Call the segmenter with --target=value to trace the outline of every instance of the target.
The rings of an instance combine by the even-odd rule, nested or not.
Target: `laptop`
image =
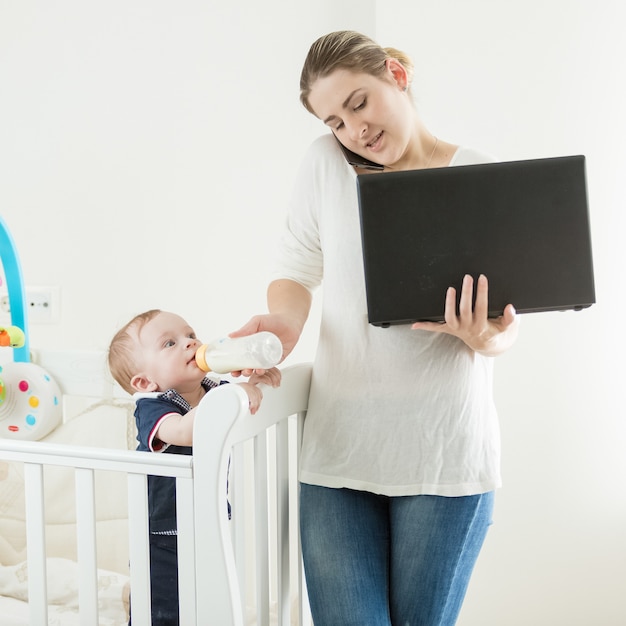
[[[510,302],[518,313],[575,310],[583,309],[595,303],[595,294],[584,155],[358,175],[357,181],[368,314],[369,323],[384,327],[421,321],[442,321],[446,291],[449,286],[457,287],[457,307],[463,276],[485,274],[489,281],[489,315],[496,318]]]

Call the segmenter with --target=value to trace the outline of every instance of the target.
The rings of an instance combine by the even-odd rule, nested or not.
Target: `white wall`
[[[48,347],[66,343],[79,348],[105,348],[114,331],[139,311],[155,307],[181,312],[205,340],[230,332],[264,309],[269,247],[282,219],[299,159],[311,139],[324,131],[298,102],[299,72],[309,46],[319,34],[348,26],[373,32],[375,1],[335,3],[331,0],[297,3],[284,0],[229,2],[134,0],[87,2],[80,0],[1,0],[0,5],[0,211],[15,238],[27,285],[61,287],[61,313],[59,325],[31,325],[31,347]],[[316,321],[292,360],[312,358]]]
[[[439,137],[490,151],[504,160],[573,154],[586,154],[598,304],[583,312],[526,315],[517,346],[496,362],[496,391],[502,426],[504,487],[498,493],[494,524],[476,571],[459,626],[624,626],[626,617],[623,595],[626,588],[626,412],[623,399],[625,338],[620,322],[626,305],[623,276],[626,267],[625,228],[626,193],[624,185],[626,131],[624,10],[619,0],[528,0],[520,4],[490,0],[439,0],[387,0],[377,3],[377,37],[381,43],[405,49],[416,61],[415,92],[419,110],[430,129]]]
[[[412,53],[417,64],[415,86],[418,107],[435,135],[493,152],[505,159],[580,153],[587,154],[598,303],[585,312],[526,316],[518,345],[497,363],[497,395],[503,429],[505,486],[499,493],[494,525],[472,583],[460,626],[615,626],[626,623],[621,595],[626,587],[625,413],[619,392],[622,383],[625,342],[619,315],[626,307],[620,272],[624,269],[625,193],[618,177],[625,164],[625,98],[621,91],[626,44],[620,31],[619,0],[528,0],[522,4],[485,0],[412,0],[296,2],[281,0],[210,3],[197,0],[114,0],[98,3],[75,0],[2,0],[0,7],[0,211],[17,242],[27,284],[61,286],[60,324],[31,326],[31,347],[105,348],[115,329],[136,312],[153,306],[175,310],[186,316],[205,340],[234,329],[264,307],[269,242],[282,217],[297,163],[309,141],[324,130],[298,103],[298,77],[303,58],[314,37],[337,28],[356,28]],[[312,358],[317,320],[317,311],[292,361]]]

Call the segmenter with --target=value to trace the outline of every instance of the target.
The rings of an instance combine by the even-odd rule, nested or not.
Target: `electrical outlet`
[[[26,309],[25,314],[29,323],[36,324],[49,324],[58,322],[60,307],[60,289],[57,287],[25,287],[26,300],[25,305]],[[5,292],[0,295],[0,318],[8,322],[10,319],[10,304],[8,294],[9,293]]]

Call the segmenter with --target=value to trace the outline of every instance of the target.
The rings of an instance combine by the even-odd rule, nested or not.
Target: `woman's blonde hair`
[[[317,79],[328,76],[337,69],[342,69],[359,73],[365,73],[375,76],[381,76],[385,72],[387,59],[394,58],[402,64],[408,75],[408,83],[411,83],[414,68],[412,60],[404,53],[394,48],[383,48],[369,37],[354,31],[345,30],[332,32],[319,38],[311,45],[303,66],[300,79],[300,100],[307,110],[315,115],[309,103],[309,97],[312,86]]]
[[[131,386],[130,382],[137,373],[138,369],[137,354],[136,350],[137,346],[136,336],[132,335],[129,331],[136,328],[138,333],[143,326],[159,314],[162,311],[158,309],[152,309],[136,316],[121,328],[115,335],[111,341],[108,352],[108,367],[113,377],[125,391],[131,394],[135,391]]]

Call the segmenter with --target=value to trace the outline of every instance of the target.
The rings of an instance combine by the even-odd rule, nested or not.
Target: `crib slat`
[[[177,478],[176,483],[176,498],[178,535],[177,540],[178,562],[179,608],[179,616],[180,626],[196,626],[195,560],[193,483],[192,479]]]
[[[257,622],[259,626],[269,626],[269,578],[268,507],[267,434],[265,430],[254,438],[254,467],[255,489],[255,532],[256,554],[256,590]]]
[[[93,470],[87,469],[76,469],[75,476],[76,494],[77,558],[79,569],[79,613],[81,626],[88,626],[99,623],[98,612],[98,584],[96,538],[95,487]]]
[[[151,626],[151,610],[149,576],[149,553],[148,534],[149,530],[148,513],[147,476],[142,474],[127,474],[128,490],[129,548],[130,566],[131,604],[133,626]]]
[[[30,624],[34,626],[46,626],[48,622],[47,577],[45,533],[45,517],[43,479],[43,468],[41,464],[24,463],[27,548],[28,584]]]
[[[299,622],[300,626],[306,626],[313,623],[309,604],[302,556],[301,544],[299,540],[297,546],[298,554],[297,561],[298,565],[297,569],[299,608]],[[296,437],[297,439],[296,450],[300,452],[302,445],[302,441],[306,411],[301,411],[297,413],[297,428]],[[299,510],[298,508],[296,518],[297,523],[299,526]],[[296,489],[299,489],[299,485],[297,485]],[[299,501],[299,493],[298,495],[298,503]],[[299,459],[296,461],[299,463]]]
[[[289,544],[289,471],[288,442],[288,432],[289,422],[286,418],[276,425],[276,522],[275,537],[277,549],[277,584],[278,622],[279,626],[290,626],[290,589],[289,566],[290,553]]]
[[[246,530],[244,522],[238,524],[238,518],[243,518],[246,514],[245,469],[245,463],[246,455],[245,444],[242,442],[235,445],[231,452],[230,468],[228,480],[229,486],[229,498],[232,508],[233,523],[231,525],[231,533],[237,574],[240,588],[240,592],[242,615],[246,615],[246,607],[249,587],[246,574]]]

